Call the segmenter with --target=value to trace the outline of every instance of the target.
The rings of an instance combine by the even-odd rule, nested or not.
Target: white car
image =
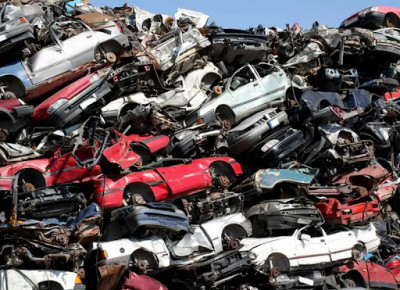
[[[366,253],[376,251],[380,243],[380,239],[377,234],[375,226],[372,224],[365,228],[356,228],[348,229],[340,226],[339,231],[333,231],[328,234],[323,228],[306,226],[300,229],[296,230],[292,236],[286,236],[266,238],[252,238],[244,239],[240,242],[243,246],[239,251],[249,251],[252,257],[252,261],[255,266],[265,266],[268,270],[276,273],[285,272],[292,270],[309,268],[324,268],[327,266],[353,258],[360,261]]]
[[[49,270],[30,270],[9,269],[0,271],[0,289],[13,290],[21,290],[44,289],[71,290],[84,290],[87,288],[82,283],[80,278],[76,273],[63,271]]]
[[[221,217],[199,225],[192,225],[190,231],[180,240],[176,242],[167,242],[160,236],[153,236],[143,239],[131,238],[93,244],[93,250],[100,249],[100,257],[104,259],[100,261],[99,265],[119,263],[127,266],[132,265],[137,269],[134,270],[145,272],[175,266],[188,265],[219,253],[228,248],[238,247],[238,243],[241,238],[249,237],[252,233],[252,229],[250,221],[246,219],[244,215],[240,213],[236,213],[227,216]]]
[[[172,114],[178,117],[183,113],[186,114],[198,109],[209,97],[213,85],[216,81],[221,79],[222,75],[218,68],[213,64],[210,61],[206,66],[200,69],[193,70],[184,77],[180,76],[174,80],[173,84],[176,88],[159,95],[155,100],[155,102]],[[173,111],[177,111],[175,115]]]
[[[223,93],[207,102],[198,110],[189,115],[185,121],[187,126],[196,123],[209,123],[214,121],[220,119],[226,127],[230,128],[241,120],[250,115],[261,110],[281,104],[285,101],[286,93],[293,88],[300,89],[300,85],[293,83],[282,68],[266,63],[260,63],[256,65],[246,65],[236,71],[229,79],[226,85]]]

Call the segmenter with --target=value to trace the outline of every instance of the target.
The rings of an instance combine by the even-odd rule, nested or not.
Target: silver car
[[[50,29],[51,37],[54,45],[46,47],[32,56],[21,62],[14,62],[4,67],[0,68],[0,82],[8,90],[12,92],[18,97],[23,97],[25,94],[41,85],[48,86],[51,79],[62,74],[73,70],[91,61],[98,60],[107,53],[119,53],[122,46],[129,47],[129,42],[127,37],[117,23],[110,21],[93,30],[81,22],[77,21],[73,26],[77,30],[83,32],[64,40],[60,39],[61,33],[59,28],[55,29]],[[40,92],[42,93],[46,92],[46,87]],[[63,26],[57,23],[57,27]],[[71,29],[67,27],[67,32]]]
[[[198,110],[189,116],[185,121],[186,125],[191,125],[195,123],[209,123],[219,119],[225,128],[229,129],[241,120],[250,115],[263,109],[281,104],[285,101],[286,92],[293,87],[300,87],[292,82],[281,68],[265,63],[260,63],[256,65],[245,65],[234,73],[229,79],[222,94],[218,96],[206,103]]]

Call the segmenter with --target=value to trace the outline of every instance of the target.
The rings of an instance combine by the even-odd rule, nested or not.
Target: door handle
[[[325,242],[325,239],[322,239],[319,241],[324,242]]]
[[[91,35],[87,35],[86,38],[91,38],[93,36]]]
[[[253,84],[254,87],[259,85],[259,83],[257,82]]]

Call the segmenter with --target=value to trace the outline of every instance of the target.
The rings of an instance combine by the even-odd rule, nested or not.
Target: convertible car
[[[92,196],[94,201],[106,208],[118,207],[129,204],[138,204],[148,202],[170,200],[206,191],[219,186],[227,188],[234,181],[236,177],[242,174],[242,169],[239,163],[232,158],[228,157],[211,157],[192,160],[182,160],[187,163],[166,167],[161,167],[139,172],[132,172],[121,177],[113,178],[103,176],[99,176],[94,179],[94,188]]]

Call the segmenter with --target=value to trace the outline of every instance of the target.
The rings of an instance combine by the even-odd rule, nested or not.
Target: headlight
[[[249,257],[251,260],[255,260],[257,258],[257,254],[253,252],[251,252],[249,253]]]
[[[51,105],[47,111],[47,112],[50,116],[52,114],[63,105],[68,102],[68,100],[63,98],[61,99],[60,99],[55,102]]]
[[[159,50],[155,50],[154,53],[153,53],[156,58],[161,59],[163,55],[161,51]]]
[[[6,26],[6,30],[8,30],[12,28],[27,22],[25,19],[26,18],[21,17],[18,19],[12,20],[7,22],[5,28]]]
[[[361,12],[358,14],[363,15],[370,12],[374,12],[378,11],[378,7],[374,6],[372,7],[370,7],[361,11]]]

